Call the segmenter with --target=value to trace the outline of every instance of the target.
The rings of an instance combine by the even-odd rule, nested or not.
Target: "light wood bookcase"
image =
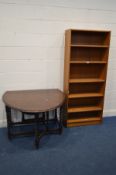
[[[100,123],[102,120],[104,101],[104,97],[106,81],[107,68],[108,62],[108,58],[110,42],[110,31],[85,30],[70,29],[65,31],[65,52],[64,75],[64,91],[66,95],[66,114],[67,116],[65,122],[66,126],[70,127],[75,126]]]

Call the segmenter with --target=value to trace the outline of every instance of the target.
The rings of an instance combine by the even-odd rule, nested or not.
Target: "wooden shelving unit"
[[[108,60],[109,49],[110,41],[110,31],[83,30],[70,29],[65,31],[65,53],[64,76],[64,91],[67,97],[66,104],[66,110],[67,118],[65,122],[66,126],[76,126],[90,124],[96,124],[101,122],[102,120],[103,109],[104,103],[104,98],[106,79]]]

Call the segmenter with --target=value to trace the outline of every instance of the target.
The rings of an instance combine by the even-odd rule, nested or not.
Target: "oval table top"
[[[49,111],[61,106],[63,103],[65,99],[65,96],[63,92],[58,89],[43,89],[41,90],[27,90],[9,91],[5,92],[3,96],[3,101],[5,104],[7,106],[13,109],[20,110],[18,111],[31,113],[44,112]]]

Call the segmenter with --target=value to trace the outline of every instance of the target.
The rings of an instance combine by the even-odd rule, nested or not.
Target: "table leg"
[[[61,106],[60,109],[59,122],[59,134],[62,134],[63,128],[63,106]]]
[[[24,118],[25,115],[22,111],[22,124],[25,120],[25,116]]]
[[[57,107],[54,112],[55,112],[55,122],[59,121],[58,120],[57,115]]]
[[[39,147],[39,143],[38,132],[38,121],[39,113],[37,113],[33,116],[35,116],[35,147],[38,148]]]
[[[7,121],[7,125],[8,137],[10,141],[12,139],[11,128],[12,121],[11,120],[11,108],[7,106],[5,106],[6,112]]]
[[[40,113],[36,113],[34,114],[35,118],[35,146],[38,150],[39,146],[40,140],[42,137],[42,136],[46,134],[46,130],[44,131],[43,129],[42,131],[40,127],[39,129],[39,126],[41,122],[45,125],[46,125],[45,122],[45,113]],[[40,115],[42,114],[43,115],[42,118],[43,116],[43,121],[40,121]],[[39,122],[40,122],[40,123],[39,124]]]
[[[48,133],[49,127],[49,112],[46,112],[46,130]]]

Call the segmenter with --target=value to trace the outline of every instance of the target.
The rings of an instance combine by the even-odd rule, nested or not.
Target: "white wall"
[[[2,102],[2,95],[6,90],[25,89],[53,88],[58,88],[62,89],[63,85],[63,73],[64,51],[64,33],[65,29],[73,28],[82,29],[107,29],[112,31],[111,44],[109,62],[106,94],[105,101],[105,105],[104,116],[109,116],[116,115],[116,111],[115,107],[116,103],[116,82],[115,78],[116,70],[116,61],[115,57],[116,53],[116,1],[112,0],[44,0],[0,0],[0,120],[2,124],[6,116],[5,115],[4,106]]]

